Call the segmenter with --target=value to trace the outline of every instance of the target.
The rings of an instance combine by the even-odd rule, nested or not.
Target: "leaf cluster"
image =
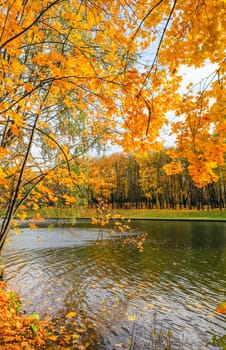
[[[24,349],[28,350],[35,349],[45,349],[45,341],[46,333],[44,324],[37,317],[37,315],[32,314],[28,316],[21,316],[20,312],[22,305],[19,300],[16,294],[6,289],[6,282],[0,282],[0,307],[1,311],[0,316],[0,349],[4,350],[17,349]]]

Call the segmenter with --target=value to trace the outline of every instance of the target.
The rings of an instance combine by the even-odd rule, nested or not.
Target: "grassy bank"
[[[153,218],[162,219],[186,219],[193,220],[197,219],[208,220],[226,220],[226,210],[170,210],[166,210],[150,209],[152,210],[144,209],[130,209],[128,210],[113,210],[113,214],[118,214],[124,218],[128,218],[143,219],[141,218],[150,219],[155,219]],[[42,207],[40,211],[40,215],[44,218],[89,218],[94,217],[96,212],[95,209],[79,208],[60,208],[46,207]],[[31,217],[35,213],[30,213]]]

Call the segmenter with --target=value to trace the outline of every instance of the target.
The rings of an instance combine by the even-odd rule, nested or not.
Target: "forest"
[[[99,197],[103,197],[112,208],[123,209],[142,209],[146,208],[151,209],[157,208],[162,209],[215,209],[213,208],[225,209],[226,199],[226,172],[225,166],[220,167],[216,170],[220,180],[216,183],[211,183],[201,188],[197,187],[193,181],[188,171],[188,165],[186,161],[183,162],[183,172],[179,174],[167,175],[164,167],[171,162],[166,150],[160,152],[138,157],[133,157],[132,155],[114,154],[99,159],[95,158],[90,160],[89,185],[88,189],[91,198],[95,201]]]
[[[163,150],[158,152],[145,155],[134,156],[121,153],[116,153],[99,157],[90,157],[76,162],[74,166],[78,178],[87,180],[80,180],[79,191],[76,185],[70,187],[62,186],[60,175],[56,180],[53,185],[46,183],[49,193],[54,193],[54,199],[52,196],[44,198],[44,204],[47,206],[63,207],[77,205],[95,207],[100,199],[104,200],[108,204],[109,208],[116,209],[186,209],[208,210],[218,208],[225,209],[226,197],[226,177],[225,165],[217,168],[216,172],[219,178],[218,183],[210,183],[203,187],[199,187],[194,182],[188,171],[188,164],[185,159],[182,163],[183,165],[183,173],[167,175],[166,168],[170,161],[167,150]],[[32,202],[30,200],[26,203],[28,207],[33,208],[35,197]],[[38,201],[39,205],[43,205],[43,198],[42,201]],[[41,194],[35,196],[40,198]]]

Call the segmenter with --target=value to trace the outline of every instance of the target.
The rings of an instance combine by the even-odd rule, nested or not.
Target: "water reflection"
[[[185,349],[206,349],[205,345],[211,338],[212,334],[222,335],[225,331],[224,317],[215,313],[216,305],[224,299],[225,277],[226,223],[172,222],[137,221],[133,224],[137,230],[149,233],[144,245],[144,253],[139,253],[135,248],[123,247],[117,240],[113,243],[109,241],[100,246],[93,245],[97,234],[97,229],[85,227],[83,224],[75,228],[57,229],[49,233],[45,227],[34,233],[25,228],[22,235],[12,240],[12,246],[6,250],[4,257],[9,282],[26,300],[26,312],[37,310],[43,317],[46,313],[63,320],[66,313],[73,310],[77,311],[76,321],[81,322],[87,318],[96,325],[96,331],[100,336],[93,339],[92,349],[100,349],[113,350],[116,343],[127,344],[133,325],[131,315],[135,315],[139,336],[145,338],[151,327],[154,313],[157,313],[158,322],[172,328],[178,339],[184,337]]]

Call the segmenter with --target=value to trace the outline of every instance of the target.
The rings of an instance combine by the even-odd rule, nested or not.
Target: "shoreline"
[[[57,225],[68,226],[76,226],[76,224],[84,223],[88,223],[91,224],[91,217],[81,217],[77,218],[69,217],[56,218],[52,217],[53,218],[46,218],[41,221],[36,220],[31,218],[28,218],[22,222],[18,222],[18,226],[21,228],[27,228],[31,222],[39,227],[47,227],[50,225],[59,224]],[[179,218],[174,218],[146,217],[125,217],[121,218],[119,217],[114,220],[121,221],[161,221],[188,222],[219,222],[226,223],[226,219],[222,218]],[[96,226],[95,224],[92,225]]]

